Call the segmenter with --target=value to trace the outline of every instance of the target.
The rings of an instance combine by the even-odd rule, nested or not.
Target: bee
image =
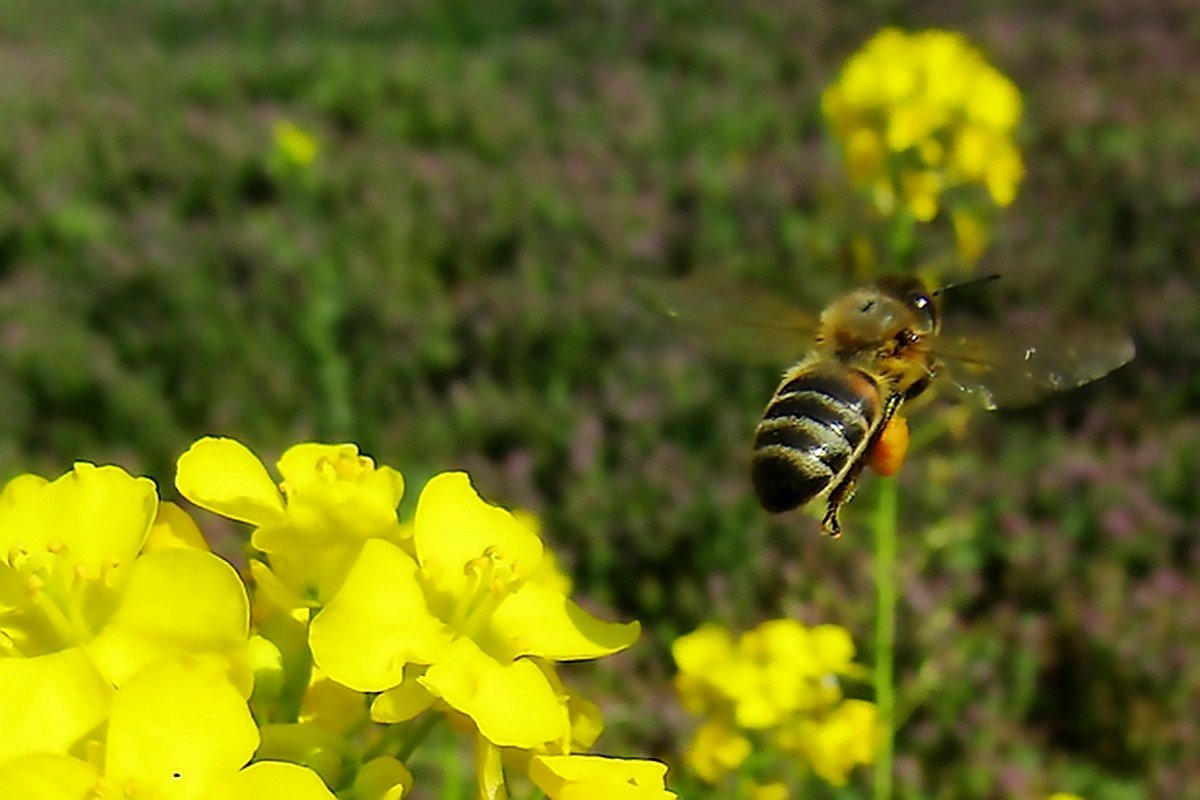
[[[821,498],[827,503],[821,530],[835,538],[842,532],[838,513],[853,496],[860,474],[868,464],[887,475],[899,466],[908,431],[897,411],[936,384],[947,384],[990,409],[1027,406],[1054,392],[1071,389],[1103,376],[1134,358],[1134,344],[1120,331],[1061,333],[1045,338],[1024,329],[1000,325],[971,327],[944,325],[943,302],[950,290],[994,279],[997,275],[931,290],[919,278],[887,278],[836,297],[816,318],[773,296],[702,274],[690,279],[642,283],[652,299],[678,320],[705,333],[722,351],[794,362],[785,371],[755,430],[750,471],[753,488],[762,507],[773,514],[797,509]],[[807,342],[808,354],[795,359]]]

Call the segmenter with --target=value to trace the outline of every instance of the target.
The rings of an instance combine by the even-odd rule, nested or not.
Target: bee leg
[[[841,507],[850,501],[856,493],[857,479],[862,470],[862,463],[851,470],[838,484],[829,495],[827,502],[827,512],[822,522],[822,531],[832,538],[839,538],[842,534],[839,518],[839,514]]]
[[[841,528],[838,516],[841,508],[852,499],[855,493],[858,478],[866,464],[866,459],[861,457],[858,463],[851,467],[830,494],[827,501],[827,512],[822,522],[822,531],[832,538],[840,538]],[[885,402],[882,418],[876,428],[876,439],[887,426],[903,401],[905,396],[893,393]],[[873,440],[864,452],[868,451],[874,443]]]

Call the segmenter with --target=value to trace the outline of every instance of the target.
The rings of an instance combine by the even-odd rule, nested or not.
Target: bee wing
[[[740,360],[779,365],[798,358],[812,346],[817,329],[817,316],[790,303],[764,287],[743,283],[718,272],[702,272],[680,279],[658,279],[642,278],[635,281],[636,291],[647,301],[671,318],[688,336],[699,340],[711,352]]]
[[[1021,407],[1033,404],[1053,393],[1072,389],[1097,379],[1130,361],[1135,355],[1134,344],[1124,332],[1113,330],[1076,330],[1063,333],[998,327],[968,331],[950,332],[938,337],[931,349],[940,362],[943,376],[959,390],[971,395],[988,409]]]

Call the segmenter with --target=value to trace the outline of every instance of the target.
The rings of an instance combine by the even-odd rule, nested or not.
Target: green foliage
[[[268,454],[304,437],[349,437],[415,479],[437,467],[468,466],[487,497],[540,512],[549,538],[569,554],[581,593],[646,622],[645,643],[613,690],[638,711],[614,720],[611,749],[666,748],[680,720],[664,690],[669,638],[711,617],[742,627],[781,613],[848,626],[868,652],[873,609],[867,521],[873,481],[850,510],[843,540],[821,540],[811,519],[765,517],[746,490],[748,439],[777,372],[712,359],[679,339],[628,292],[628,276],[715,268],[816,296],[843,284],[850,267],[848,236],[826,202],[839,191],[821,133],[817,97],[844,57],[883,23],[955,25],[976,40],[1025,92],[1027,181],[982,268],[1004,272],[996,302],[1128,323],[1139,344],[1138,362],[1099,384],[1023,414],[976,418],[961,441],[942,437],[915,455],[902,476],[898,655],[897,789],[901,797],[1007,797],[1071,790],[1090,798],[1199,797],[1200,591],[1195,584],[1200,382],[1197,287],[1200,148],[1194,135],[1194,9],[1146,10],[1132,39],[1124,12],[1095,1],[1053,11],[1035,2],[867,9],[802,0],[779,3],[355,2],[125,3],[6,5],[0,11],[0,112],[7,127],[0,144],[0,470],[60,473],[73,458],[116,462],[171,486],[174,457],[201,433],[237,435]],[[294,181],[271,167],[272,128],[291,119],[321,144],[310,180]]]

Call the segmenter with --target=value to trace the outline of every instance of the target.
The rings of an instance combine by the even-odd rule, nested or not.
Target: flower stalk
[[[894,659],[896,599],[896,521],[898,506],[898,488],[895,480],[882,480],[880,484],[878,502],[874,522],[875,548],[875,575],[877,610],[875,638],[876,655],[873,676],[878,718],[878,737],[873,798],[877,800],[889,800],[892,796],[893,758],[893,738],[895,722]]]

